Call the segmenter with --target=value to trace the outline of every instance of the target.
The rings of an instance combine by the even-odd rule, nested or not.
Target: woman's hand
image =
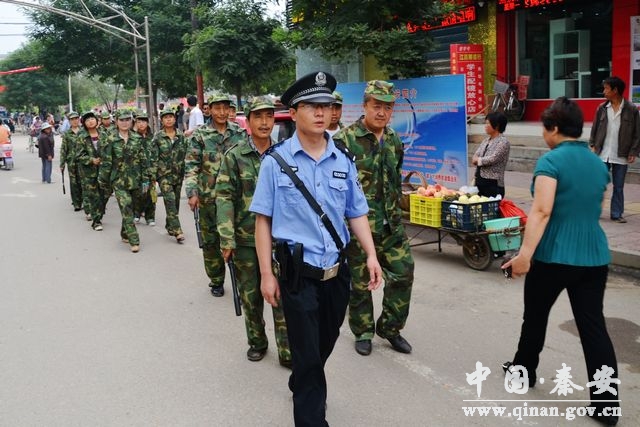
[[[518,254],[512,258],[501,266],[502,270],[508,269],[506,268],[511,267],[512,271],[512,277],[519,277],[526,274],[530,269],[531,263],[529,259],[520,254]]]

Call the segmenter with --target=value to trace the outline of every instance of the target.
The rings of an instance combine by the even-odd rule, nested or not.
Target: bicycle
[[[495,95],[491,108],[491,112],[503,112],[509,120],[520,120],[524,117],[525,110],[526,88],[528,84],[528,76],[520,76],[518,83],[509,84],[501,80],[494,74],[495,78],[494,87],[493,87]]]

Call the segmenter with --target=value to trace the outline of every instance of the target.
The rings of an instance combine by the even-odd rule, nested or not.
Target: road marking
[[[8,193],[0,194],[0,197],[5,197],[24,198],[33,198],[37,197],[35,194],[29,191],[25,191],[22,193]]]
[[[37,183],[37,181],[25,178],[19,177],[12,177],[11,179],[11,183],[14,184],[26,183],[28,184]]]

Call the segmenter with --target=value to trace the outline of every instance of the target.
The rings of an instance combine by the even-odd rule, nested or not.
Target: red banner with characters
[[[484,79],[483,44],[450,44],[451,70],[451,74],[464,74],[466,86],[466,107],[468,116],[477,114],[483,110],[485,101]]]

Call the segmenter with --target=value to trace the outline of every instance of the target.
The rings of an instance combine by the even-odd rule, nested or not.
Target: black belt
[[[334,265],[330,267],[325,269],[313,266],[307,263],[303,263],[302,267],[301,276],[307,278],[320,281],[326,281],[331,279],[337,276],[339,269],[341,263],[339,262]]]

